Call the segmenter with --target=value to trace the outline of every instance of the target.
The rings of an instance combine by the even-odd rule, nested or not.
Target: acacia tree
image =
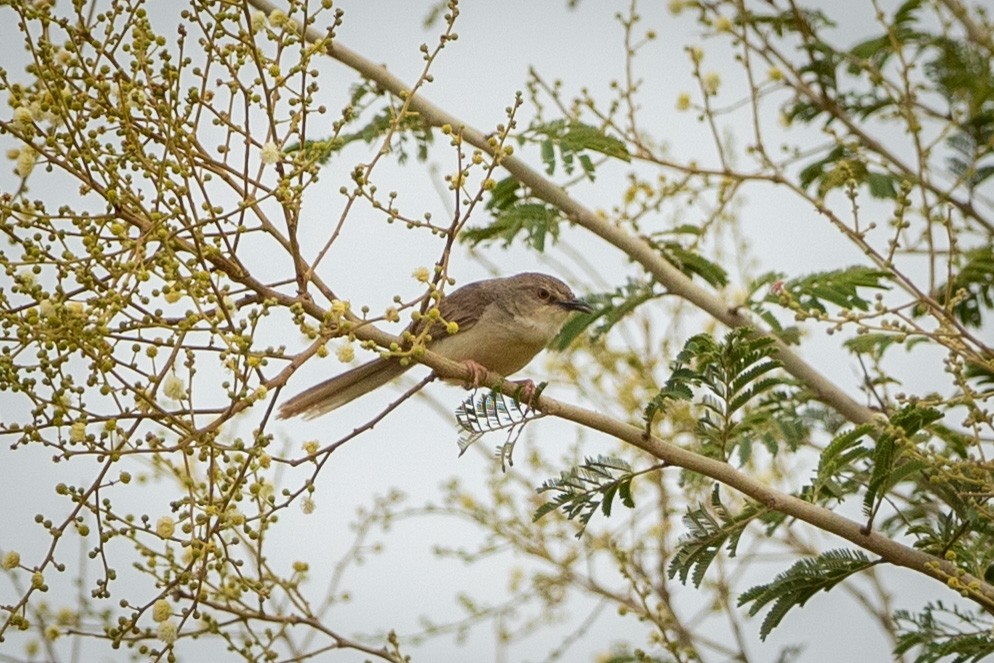
[[[354,637],[328,615],[339,596],[308,585],[308,558],[281,573],[268,553],[287,507],[313,508],[313,492],[342,446],[366,434],[424,383],[348,434],[282,447],[272,409],[296,371],[334,351],[345,362],[360,348],[424,363],[440,376],[463,379],[466,368],[424,349],[424,339],[390,334],[386,324],[436,313],[462,242],[573,256],[574,285],[603,283],[570,245],[593,238],[629,259],[627,278],[588,297],[596,310],[569,323],[556,343],[584,408],[543,396],[527,409],[496,374],[455,413],[466,444],[503,435],[485,496],[454,480],[431,508],[399,512],[392,497],[364,514],[357,537],[402,515],[459,514],[486,532],[487,545],[465,558],[508,547],[531,560],[530,582],[511,581],[506,606],[468,602],[466,621],[426,626],[429,635],[511,615],[500,636],[511,640],[565,609],[576,594],[591,595],[643,624],[647,643],[617,643],[611,660],[749,659],[748,629],[765,636],[820,590],[847,589],[878,621],[896,656],[908,660],[979,660],[993,652],[994,575],[991,387],[994,359],[986,339],[994,285],[992,26],[984,13],[950,0],[878,8],[873,36],[855,44],[834,42],[831,15],[790,2],[671,2],[672,11],[692,12],[709,43],[731,49],[747,88],[743,99],[726,99],[700,45],[689,44],[687,62],[699,87],[667,109],[644,107],[639,57],[655,38],[633,4],[618,19],[624,37],[625,77],[611,86],[614,97],[568,96],[536,68],[498,126],[478,130],[427,99],[434,65],[457,37],[458,3],[435,7],[436,43],[422,48],[423,70],[405,82],[335,39],[344,16],[328,2],[193,2],[165,19],[137,0],[106,6],[14,1],[3,10],[23,34],[27,67],[0,74],[12,111],[0,122],[19,183],[2,195],[4,281],[0,290],[0,433],[18,458],[38,452],[85,480],[42,479],[63,499],[58,515],[38,514],[39,531],[4,535],[3,639],[25,630],[52,661],[61,657],[58,641],[92,639],[169,660],[216,640],[250,660],[309,656],[334,648],[405,661],[401,638]],[[803,207],[853,247],[853,265],[812,274],[758,273],[743,260],[737,275],[721,265],[752,230],[740,203],[751,189]],[[383,304],[343,293],[328,259],[349,251],[347,230],[373,214],[378,232],[413,231],[426,242],[419,294]],[[378,184],[384,171],[431,158],[448,163],[449,215],[441,220]],[[512,465],[514,448],[540,418],[560,418],[605,435],[571,446],[574,465],[529,448],[526,464]],[[696,113],[714,158],[684,161],[669,155],[647,119],[664,111]],[[804,351],[823,330],[863,373],[862,380],[836,385]],[[934,601],[903,606],[879,568],[903,566],[934,588]],[[700,595],[733,625],[721,639],[681,616],[678,603]],[[354,71],[348,105],[332,111],[320,103],[322,87],[344,84],[320,68],[332,59]],[[62,575],[87,579],[78,605],[58,612],[43,596]],[[172,487],[168,514],[133,508],[137,488],[149,482]],[[608,210],[591,210],[583,195],[613,177],[625,182]],[[327,177],[342,177],[333,219],[313,191]],[[747,148],[735,151],[724,135],[726,122],[747,116]],[[793,559],[776,573],[755,565],[766,551],[790,552]],[[910,368],[932,370],[928,391],[914,389]],[[758,567],[767,580],[742,587],[742,573]],[[601,563],[615,568],[611,583],[590,570]],[[79,545],[88,553],[80,566],[66,562]],[[743,624],[745,614],[765,616],[758,626]]]

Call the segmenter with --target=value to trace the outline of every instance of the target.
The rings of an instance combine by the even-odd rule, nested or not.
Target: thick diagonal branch
[[[568,219],[600,237],[638,263],[671,293],[685,299],[730,328],[746,326],[756,328],[756,323],[736,308],[731,308],[717,295],[699,286],[663,257],[650,243],[603,219],[518,157],[502,157],[501,163],[512,176],[530,189],[534,195],[561,210]],[[777,338],[773,337],[778,347],[781,360],[786,370],[812,390],[816,397],[854,423],[866,423],[874,417],[874,412],[851,397],[842,389],[805,361]],[[335,40],[326,48],[329,55],[396,96],[407,99],[410,87],[384,68]],[[419,114],[423,121],[434,126],[449,125],[458,130],[464,141],[491,155],[493,151],[486,135],[417,94],[409,102],[408,109]],[[251,4],[268,13],[278,7],[268,0],[251,0]],[[314,27],[308,29],[305,38],[317,42],[326,36]]]

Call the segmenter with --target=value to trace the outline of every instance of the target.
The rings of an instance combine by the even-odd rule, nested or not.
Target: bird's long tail
[[[306,419],[311,419],[336,409],[362,395],[387,383],[410,368],[393,359],[377,359],[317,384],[294,396],[280,407],[278,417],[283,419],[301,415]]]

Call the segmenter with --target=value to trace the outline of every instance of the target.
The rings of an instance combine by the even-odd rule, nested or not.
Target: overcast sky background
[[[612,15],[628,3],[582,1],[578,11],[568,11],[562,0],[466,0],[456,28],[460,39],[446,48],[432,72],[435,80],[424,94],[475,128],[487,131],[505,120],[504,113],[533,65],[546,80],[563,79],[566,98],[584,86],[602,98],[609,81],[623,75],[622,29]],[[439,485],[455,474],[468,483],[483,481],[494,461],[487,453],[469,453],[458,459],[452,418],[439,415],[452,410],[464,394],[450,387],[431,385],[429,395],[437,405],[415,398],[365,436],[340,450],[318,478],[315,513],[306,517],[296,508],[284,513],[277,532],[283,547],[269,551],[284,569],[304,551],[311,564],[313,594],[327,582],[331,564],[347,552],[354,509],[397,487],[407,495],[412,506],[441,499]],[[459,546],[481,539],[477,530],[451,518],[402,521],[384,537],[387,552],[350,571],[346,585],[355,600],[331,612],[330,626],[345,633],[369,633],[388,626],[403,634],[417,631],[420,614],[441,622],[462,615],[453,597],[462,590],[497,601],[504,590],[510,558],[469,566],[433,560],[431,546]],[[705,67],[722,75],[721,101],[732,102],[745,92],[739,68],[716,42],[702,42],[692,15],[672,16],[663,2],[642,2],[643,27],[659,34],[637,61],[637,75],[645,80],[641,102],[673,154],[714,164],[714,150],[706,131],[693,114],[674,110],[678,93],[696,91],[684,47],[697,44],[706,50]],[[368,225],[354,217],[324,265],[323,277],[344,296],[382,311],[397,292],[409,298],[420,290],[410,273],[435,261],[438,243],[417,233],[384,232],[384,225],[370,214]],[[742,226],[763,269],[796,275],[857,262],[859,255],[810,209],[784,196],[763,196],[759,189],[749,195]],[[806,645],[805,661],[889,661],[889,648],[875,624],[841,592],[814,597],[805,609],[793,611],[765,644],[757,641],[758,619],[748,623],[753,661],[767,661],[791,641]],[[87,481],[94,466],[49,464],[50,451],[0,449],[0,501],[0,551],[16,545],[27,564],[43,555],[50,538],[32,522],[36,512],[52,517],[65,512],[64,500],[50,493],[53,473],[73,482]],[[340,42],[413,82],[422,68],[418,45],[437,41],[438,26],[426,32],[421,27],[429,2],[344,0],[345,20],[338,32]],[[395,385],[318,421],[280,423],[287,445],[298,449],[301,440],[332,441],[368,419],[403,389]],[[413,163],[400,169],[384,163],[376,180],[381,189],[397,188],[408,210],[424,209],[443,219],[447,202],[438,194],[428,165]],[[523,248],[484,251],[485,263],[474,261],[460,248],[449,269],[461,284],[491,275],[486,264],[495,264],[503,275],[528,270],[557,271]],[[617,640],[644,646],[642,625],[619,617],[609,608],[562,660],[588,661]],[[318,237],[342,207],[338,191],[354,162],[331,163],[321,182],[309,191],[304,217]],[[410,650],[416,661],[490,661],[494,656],[493,631],[481,627],[459,648],[446,636]],[[619,252],[575,231],[568,240],[601,270],[603,281],[616,284],[635,272]],[[811,363],[855,395],[859,376],[853,363],[830,353],[834,343],[818,341],[801,349]],[[830,9],[841,44],[853,43],[875,30],[870,2],[848,3],[844,12]],[[577,195],[589,207],[607,209],[618,201],[623,168],[601,172],[596,183],[582,187]],[[321,65],[323,101],[333,110],[343,106],[353,74],[330,59]],[[576,431],[566,424],[544,421],[530,428],[523,444],[555,449],[572,443]],[[506,650],[505,661],[541,661],[559,640],[545,631]],[[21,43],[8,10],[0,9],[0,40],[5,68],[16,71]],[[939,586],[912,573],[883,571],[906,585],[910,608],[939,595]],[[166,515],[172,489],[133,489],[134,512]],[[305,366],[290,382],[291,393],[342,369],[333,358]],[[575,394],[554,375],[545,374],[539,358],[522,375],[550,381],[550,395],[568,400]],[[750,127],[733,123],[723,128],[739,148],[750,139]],[[454,168],[450,153],[438,148],[431,164],[446,173]],[[55,584],[49,598],[53,605],[71,601],[71,589]],[[609,454],[615,443],[589,434],[590,449]],[[85,646],[104,660],[126,660],[126,653]],[[562,633],[576,626],[593,604],[583,601]],[[7,166],[0,175],[0,191],[11,191],[17,183]],[[7,581],[0,578],[0,603],[8,603],[14,594]],[[318,660],[362,661],[362,654],[343,653]],[[582,272],[570,268],[569,256],[552,252],[567,268],[566,279]],[[686,209],[683,220],[692,223],[703,218],[698,210]],[[715,622],[713,638],[726,639],[723,623]],[[572,282],[581,295],[596,284]],[[291,349],[304,347],[304,339],[289,339]],[[328,560],[329,568],[317,568],[314,557]],[[541,166],[534,150],[526,155],[536,167]],[[0,414],[11,403],[0,393]],[[0,137],[3,151],[12,146],[8,137]],[[926,386],[927,376],[908,376]],[[777,117],[763,118],[772,130]],[[842,547],[840,539],[823,547]]]

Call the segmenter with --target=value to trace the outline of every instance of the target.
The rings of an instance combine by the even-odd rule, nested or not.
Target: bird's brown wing
[[[487,306],[493,302],[496,297],[490,281],[481,281],[466,285],[443,297],[438,306],[442,318],[447,322],[455,322],[461,332],[467,331],[479,320]],[[430,331],[433,338],[439,338],[446,333],[445,325],[441,322],[435,322]]]

